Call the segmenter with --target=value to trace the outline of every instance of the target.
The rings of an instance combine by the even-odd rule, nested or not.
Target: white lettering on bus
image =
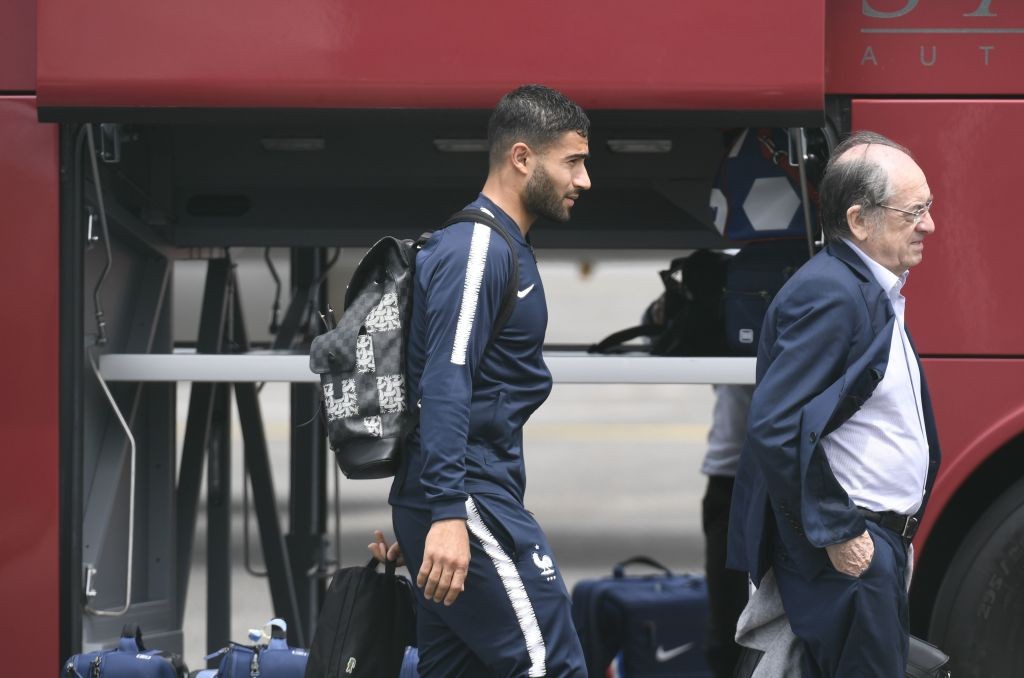
[[[927,67],[932,67],[936,65],[937,61],[937,46],[934,45],[930,46],[931,50],[930,58],[929,59],[926,50],[928,46],[919,45],[919,60],[922,66]],[[880,62],[873,47],[869,45],[865,48],[860,63],[861,66],[868,65],[879,66]],[[990,66],[991,62],[991,52],[995,49],[995,45],[982,45],[977,48],[982,51],[983,55],[982,61],[984,66]]]
[[[871,5],[869,0],[862,0],[862,11],[863,15],[875,18],[886,19],[898,18],[907,15],[918,6],[920,0],[907,0],[906,4],[900,9],[893,11],[881,11],[876,9]],[[961,15],[967,17],[993,17],[998,16],[991,9],[992,0],[979,0],[979,4],[974,11]]]

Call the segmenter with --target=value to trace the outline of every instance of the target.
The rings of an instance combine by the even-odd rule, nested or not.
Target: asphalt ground
[[[525,502],[545,529],[568,587],[582,579],[606,575],[617,562],[634,555],[649,555],[676,571],[701,571],[703,556],[699,509],[706,479],[700,472],[713,400],[711,387],[704,385],[556,385],[549,399],[534,416],[524,431],[528,484]],[[661,291],[657,270],[668,262],[671,252],[662,258],[583,265],[568,261],[541,262],[550,314],[548,337],[550,343],[589,343],[637,321],[644,307]],[[234,524],[232,544],[232,638],[244,641],[247,629],[263,625],[273,614],[267,580],[247,573],[243,533],[241,435],[236,423],[233,433],[233,464]],[[352,481],[340,478],[341,565],[364,564],[373,529],[382,528],[390,535],[390,514],[386,499],[391,480]],[[289,417],[287,384],[267,384],[261,392],[261,404],[269,443],[281,525],[287,529],[288,447]],[[185,657],[190,666],[200,667],[205,649],[206,531],[200,514],[185,613]],[[250,515],[249,559],[257,571],[263,569],[254,514]],[[182,442],[189,388],[182,384],[178,396],[178,443]],[[335,526],[332,509],[327,527],[333,551]]]

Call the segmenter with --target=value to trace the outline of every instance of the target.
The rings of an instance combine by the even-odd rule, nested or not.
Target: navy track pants
[[[515,500],[495,495],[473,495],[467,502],[470,563],[464,591],[450,608],[426,599],[418,589],[417,632],[421,677],[548,676],[585,678],[587,674],[581,646],[572,619],[570,598],[545,535],[532,515]],[[420,569],[425,538],[431,524],[430,512],[398,506],[393,507],[393,526],[413,579]]]

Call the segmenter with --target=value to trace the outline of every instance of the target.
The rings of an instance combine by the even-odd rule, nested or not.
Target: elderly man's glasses
[[[914,225],[916,225],[922,221],[924,217],[929,211],[933,203],[933,199],[929,199],[924,205],[916,210],[911,211],[882,204],[878,204],[877,206],[882,208],[901,213],[910,217]]]

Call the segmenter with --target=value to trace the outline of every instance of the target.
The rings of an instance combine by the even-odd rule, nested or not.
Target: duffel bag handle
[[[386,574],[393,577],[396,573],[397,566],[396,561],[388,560],[384,565]],[[371,557],[365,567],[371,571],[377,571],[378,567],[381,563],[375,557]]]
[[[662,571],[669,576],[673,575],[672,571],[657,561],[647,556],[639,556],[639,555],[620,562],[613,567],[613,576],[616,578],[623,578],[625,575],[625,570],[627,566],[640,564],[649,566]]]

